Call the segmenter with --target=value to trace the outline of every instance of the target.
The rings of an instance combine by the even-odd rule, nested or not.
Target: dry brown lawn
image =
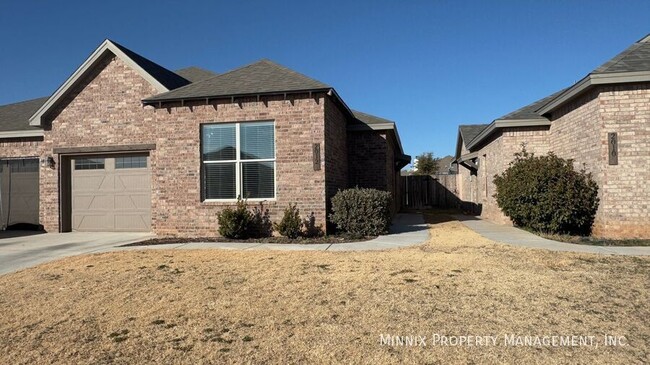
[[[69,258],[0,277],[0,364],[77,363],[192,363],[432,363],[529,363],[640,364],[650,362],[650,259],[550,252],[505,246],[483,238],[454,221],[431,224],[429,244],[391,251],[349,253],[200,250],[192,251],[134,251],[89,255]],[[504,346],[503,335],[595,335],[598,347]],[[432,334],[449,335],[501,335],[497,346],[432,346]],[[380,344],[380,334],[426,336],[426,346],[389,346]],[[603,334],[626,336],[626,346],[604,346]],[[443,216],[431,216],[434,222],[444,221]]]

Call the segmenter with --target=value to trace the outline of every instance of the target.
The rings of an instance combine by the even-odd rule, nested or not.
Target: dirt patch
[[[165,244],[186,243],[221,242],[246,243],[261,243],[284,244],[335,244],[353,242],[359,242],[371,240],[377,237],[358,237],[340,234],[341,235],[331,235],[319,237],[299,237],[294,239],[282,236],[244,239],[230,239],[222,237],[205,237],[183,238],[155,238],[128,244],[121,246],[123,247],[144,246]]]
[[[287,252],[204,250],[159,250],[119,252],[73,257],[0,277],[0,364],[57,363],[432,363],[648,363],[650,359],[650,258],[595,255],[525,249],[494,243],[472,232],[459,223],[453,221],[431,225],[431,242],[420,246],[380,252]],[[432,346],[433,334],[452,335],[598,335],[599,347],[503,346]],[[427,346],[382,346],[380,335],[427,336]],[[605,347],[600,338],[606,334],[625,337],[627,346]]]

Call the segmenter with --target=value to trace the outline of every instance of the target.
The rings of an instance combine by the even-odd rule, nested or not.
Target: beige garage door
[[[94,156],[80,157],[72,159],[72,230],[77,231],[150,231],[151,223],[151,184],[149,159],[147,155],[120,155],[118,156]]]

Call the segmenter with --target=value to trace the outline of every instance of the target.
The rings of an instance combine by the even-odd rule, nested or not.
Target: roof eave
[[[249,93],[216,95],[210,95],[191,97],[183,97],[161,98],[162,99],[155,98],[143,99],[142,102],[145,105],[156,105],[164,103],[174,102],[197,101],[201,101],[230,98],[238,98],[256,96],[284,95],[293,94],[310,93],[329,92],[333,88],[327,87],[329,88],[305,89],[262,92]]]
[[[543,118],[536,118],[534,119],[527,119],[505,120],[499,119],[495,120],[491,123],[485,128],[473,139],[466,145],[467,149],[471,151],[472,149],[478,145],[498,129],[505,128],[521,127],[542,126],[550,126],[551,122],[547,119]]]
[[[156,89],[160,93],[170,91],[166,87],[143,69],[107,38],[75,71],[49,98],[30,118],[29,121],[31,126],[40,126],[42,121],[42,117],[65,95],[70,88],[74,86],[79,79],[91,68],[95,65],[95,64],[108,50],[118,57],[137,72]]]
[[[650,81],[650,71],[640,71],[636,72],[599,73],[590,74],[556,97],[537,110],[537,114],[544,115],[554,110],[571,99],[584,91],[594,85],[617,84],[622,83],[645,82]]]
[[[44,135],[44,131],[42,130],[19,130],[15,131],[0,131],[0,139],[15,138],[43,137]]]

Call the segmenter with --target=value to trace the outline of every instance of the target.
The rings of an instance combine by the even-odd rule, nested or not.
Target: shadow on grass
[[[479,219],[474,216],[470,215],[465,215],[461,210],[455,209],[428,209],[424,210],[415,210],[403,211],[403,213],[415,213],[422,214],[426,223],[429,224],[437,224],[449,222],[453,221],[474,220]]]

